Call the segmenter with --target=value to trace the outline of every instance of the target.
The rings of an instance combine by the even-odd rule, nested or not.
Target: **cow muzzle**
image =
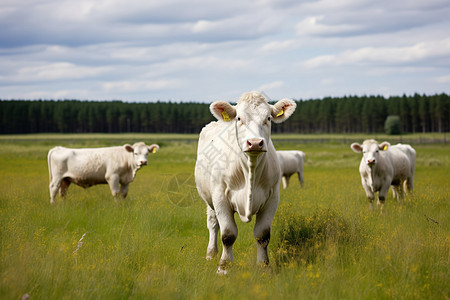
[[[368,165],[371,166],[375,165],[376,162],[375,159],[368,159],[367,162]]]
[[[258,154],[267,151],[265,145],[264,139],[258,138],[251,138],[253,139],[249,139],[246,141],[246,145],[244,149],[244,152]]]

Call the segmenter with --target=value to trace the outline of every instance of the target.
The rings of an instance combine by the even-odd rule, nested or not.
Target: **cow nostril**
[[[264,140],[262,139],[249,139],[246,141],[247,147],[248,149],[253,151],[258,151],[262,150],[264,144]]]

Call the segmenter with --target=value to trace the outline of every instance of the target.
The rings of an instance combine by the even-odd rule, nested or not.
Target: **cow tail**
[[[302,188],[303,186],[304,188],[304,181],[303,170],[300,171],[302,172],[298,172],[299,180]]]

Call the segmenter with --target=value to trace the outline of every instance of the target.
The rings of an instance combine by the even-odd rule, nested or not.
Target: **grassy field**
[[[280,205],[273,224],[272,238],[269,246],[270,268],[256,266],[256,249],[253,237],[253,225],[237,221],[239,232],[234,248],[235,261],[228,276],[215,275],[219,260],[205,261],[208,234],[206,223],[205,205],[196,193],[193,175],[196,153],[196,135],[160,135],[152,134],[96,135],[32,135],[0,136],[0,235],[1,239],[0,274],[0,299],[19,299],[27,293],[31,299],[165,299],[169,298],[190,299],[448,299],[450,295],[450,219],[449,200],[450,148],[445,135],[416,135],[397,137],[375,136],[380,141],[408,141],[417,151],[417,160],[414,193],[398,205],[389,192],[384,215],[368,210],[368,202],[361,186],[358,168],[361,157],[350,149],[350,142],[362,142],[363,135],[316,136],[302,135],[273,135],[276,149],[299,149],[306,153],[304,189],[294,177],[289,187],[280,193]],[[58,198],[55,205],[49,205],[47,151],[57,145],[72,147],[98,147],[132,143],[139,140],[160,144],[161,150],[149,158],[149,165],[140,170],[130,188],[127,200],[115,202],[106,184],[87,189],[71,186],[65,200]]]

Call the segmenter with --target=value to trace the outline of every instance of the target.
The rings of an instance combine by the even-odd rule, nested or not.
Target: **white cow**
[[[222,101],[213,102],[210,106],[210,111],[219,120],[206,125],[200,133],[195,171],[195,179],[198,192],[207,205],[207,226],[209,230],[209,241],[206,257],[209,261],[218,253],[217,236],[220,227],[223,250],[218,269],[218,273],[227,273],[227,267],[233,260],[232,247],[236,239],[238,231],[234,218],[236,212],[243,222],[250,222],[253,215],[257,215],[253,234],[257,243],[257,261],[264,264],[268,264],[267,248],[270,238],[271,225],[278,205],[279,199],[280,168],[275,149],[270,138],[271,130],[271,122],[280,123],[288,119],[295,110],[297,104],[289,99],[280,100],[275,105],[270,105],[265,97],[257,92],[249,92],[242,95],[236,106]]]
[[[289,180],[291,176],[295,173],[297,173],[299,178],[300,183],[303,188],[304,184],[304,178],[303,174],[305,154],[304,152],[297,150],[278,150],[277,153],[280,165],[283,187],[285,190],[289,184]]]
[[[148,147],[144,142],[140,142],[133,145],[125,144],[124,146],[100,148],[92,148],[74,149],[62,147],[56,147],[51,149],[48,153],[48,163],[50,184],[49,185],[51,201],[53,204],[58,190],[62,197],[64,197],[70,184],[73,183],[84,188],[99,184],[104,184],[108,183],[113,196],[121,196],[124,198],[127,196],[128,186],[134,179],[138,170],[144,165],[148,165],[148,153],[154,153],[160,148],[155,143]]]
[[[373,209],[374,194],[378,191],[378,199],[377,204],[381,205],[380,209],[382,213],[389,186],[392,186],[394,194],[398,201],[404,196],[400,188],[403,183],[405,190],[413,190],[413,182],[415,162],[415,151],[410,145],[403,145],[391,146],[387,141],[379,144],[374,140],[365,140],[362,145],[355,143],[351,144],[351,149],[358,153],[362,152],[363,156],[360,165],[359,170],[361,177],[362,184],[370,203],[370,208]]]
[[[413,191],[413,183],[415,170],[416,158],[416,152],[414,148],[407,144],[403,144],[399,143],[396,145],[394,145],[390,147],[391,150],[396,149],[400,150],[406,154],[409,159],[410,163],[410,176],[403,183],[403,190],[402,190],[400,185],[398,186],[393,187],[393,194],[395,198],[399,199],[403,198],[405,192]]]

